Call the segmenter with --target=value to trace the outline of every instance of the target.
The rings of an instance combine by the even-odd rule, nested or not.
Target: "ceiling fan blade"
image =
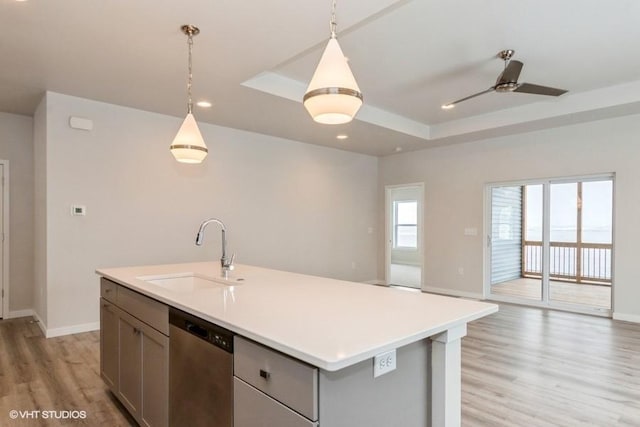
[[[492,87],[488,89],[483,91],[463,98],[447,104],[443,105],[443,108],[448,109],[446,108],[451,108],[455,105],[462,102],[476,97],[490,92],[494,91],[494,87]]]
[[[521,83],[513,92],[518,92],[532,94],[552,96],[559,96],[569,91],[566,90],[549,87],[526,83]]]
[[[519,61],[515,60],[511,60],[503,71],[498,78],[496,82],[496,86],[501,84],[510,83],[516,83],[523,67],[523,63]]]

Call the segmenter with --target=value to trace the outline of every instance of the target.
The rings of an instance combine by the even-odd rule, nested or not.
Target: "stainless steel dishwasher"
[[[169,394],[169,418],[171,427],[187,426],[226,427],[233,427],[233,332],[179,310],[171,308],[169,313],[170,327]]]

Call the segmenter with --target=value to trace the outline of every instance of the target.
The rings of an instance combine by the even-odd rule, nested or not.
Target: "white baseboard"
[[[614,320],[627,321],[627,322],[640,323],[640,315],[630,314],[620,313],[614,312],[612,316]]]
[[[49,338],[72,334],[100,330],[100,322],[93,322],[89,323],[58,328],[49,329],[37,313],[32,309],[28,309],[26,310],[22,310],[11,312],[10,313],[11,318],[16,317],[33,316],[42,332],[45,337]]]
[[[32,316],[34,315],[34,310],[32,309],[21,309],[23,310],[19,310],[9,311],[6,317],[5,318],[7,319]]]
[[[483,294],[481,293],[469,292],[465,291],[461,291],[453,289],[443,288],[428,286],[424,286],[422,289],[423,292],[433,293],[438,294],[450,296],[461,297],[471,299],[480,300],[484,299]]]
[[[47,336],[47,329],[46,325],[42,320],[36,311],[34,309],[33,314],[33,316],[42,332],[45,337]]]
[[[88,323],[58,328],[46,329],[45,336],[47,338],[51,338],[60,336],[73,334],[94,331],[100,329],[100,322],[92,322]]]
[[[47,337],[47,329],[46,325],[42,320],[38,314],[34,309],[24,309],[18,310],[10,311],[5,318],[8,319],[24,317],[32,316],[38,325],[42,332],[45,337]]]

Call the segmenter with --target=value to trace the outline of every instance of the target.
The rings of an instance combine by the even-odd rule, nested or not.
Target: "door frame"
[[[391,191],[400,188],[414,187],[418,187],[418,215],[417,219],[418,223],[417,248],[420,261],[421,272],[420,273],[420,290],[424,285],[424,271],[425,267],[424,244],[424,200],[425,196],[424,189],[424,182],[389,185],[385,185],[385,277],[385,285],[390,286],[390,278],[391,254],[393,242],[393,238],[391,222],[393,217],[393,207],[391,203]]]
[[[615,272],[615,256],[616,246],[615,241],[616,217],[616,172],[585,175],[530,179],[486,183],[484,187],[484,218],[483,249],[483,298],[488,300],[540,307],[610,317],[614,314]],[[556,301],[548,299],[549,287],[549,252],[545,247],[550,238],[550,231],[548,226],[550,219],[550,188],[552,184],[593,181],[611,180],[613,184],[612,205],[612,240],[611,263],[611,309],[594,308]],[[543,268],[541,280],[542,300],[529,300],[503,295],[496,295],[491,293],[491,263],[490,236],[492,231],[491,202],[491,191],[493,187],[510,186],[522,186],[525,185],[543,185]]]
[[[2,246],[2,284],[1,288],[2,294],[2,305],[0,314],[0,318],[8,318],[9,316],[9,252],[10,243],[9,222],[9,187],[10,183],[9,164],[9,160],[0,160],[0,164],[2,167],[2,173],[0,177],[2,181],[2,196],[3,201],[2,224],[2,229],[0,235]]]

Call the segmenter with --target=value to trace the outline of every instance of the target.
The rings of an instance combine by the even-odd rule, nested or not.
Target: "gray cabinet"
[[[318,425],[318,369],[300,361],[236,335],[234,342],[234,427],[262,427],[266,426],[291,427],[312,427]]]
[[[237,335],[234,340],[234,427],[351,427],[356,426],[379,427],[422,427],[429,425],[428,398],[430,340],[422,340],[397,349],[397,369],[379,377],[373,378],[373,361],[369,359],[334,372],[325,371]]]
[[[100,342],[100,358],[101,376],[107,385],[113,390],[117,390],[117,381],[119,373],[118,349],[119,343],[118,309],[114,304],[103,298],[101,299],[100,318],[101,327]]]
[[[142,411],[141,414],[142,424],[148,426],[168,426],[169,390],[168,382],[169,378],[169,338],[156,330],[148,326],[143,324],[141,337],[142,357],[142,372],[141,379],[143,392],[141,406]]]
[[[313,422],[282,404],[236,377],[234,380],[234,427],[259,427],[266,426],[289,427],[312,427],[317,426],[317,422]]]
[[[152,427],[164,427],[168,425],[168,376],[169,346],[168,329],[168,306],[102,278],[101,283],[101,366],[101,375],[107,385],[140,425]]]
[[[118,319],[119,339],[119,354],[120,376],[116,393],[118,398],[134,417],[138,418],[141,412],[142,386],[141,373],[142,375],[142,354],[140,321],[122,311]]]

